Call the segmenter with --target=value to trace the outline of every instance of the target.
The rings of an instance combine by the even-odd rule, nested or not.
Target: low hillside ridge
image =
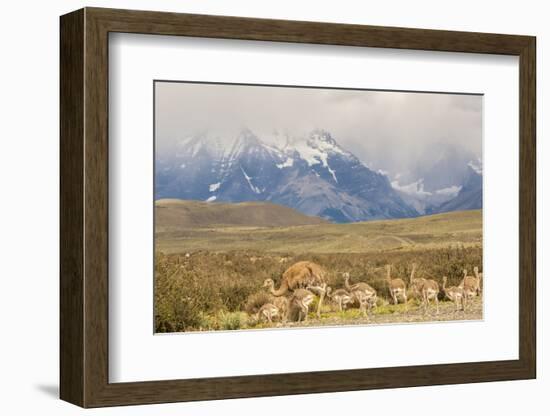
[[[167,253],[188,252],[203,250],[220,252],[238,250],[255,252],[298,253],[311,255],[313,253],[360,253],[394,251],[411,251],[455,247],[482,247],[482,210],[463,211],[431,215],[410,219],[382,220],[348,224],[325,223],[299,226],[259,227],[242,225],[234,226],[218,226],[157,230],[156,237],[157,250]]]
[[[221,203],[174,199],[162,199],[155,202],[155,217],[156,231],[167,231],[187,228],[221,226],[272,227],[287,227],[292,226],[326,224],[326,220],[318,217],[308,216],[288,207],[267,202]]]

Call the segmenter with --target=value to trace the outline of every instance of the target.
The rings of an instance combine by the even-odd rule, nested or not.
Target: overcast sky
[[[198,131],[208,130],[222,137],[234,135],[243,127],[248,127],[260,137],[271,136],[275,130],[295,136],[303,136],[315,128],[320,128],[330,131],[339,144],[353,153],[369,166],[390,171],[398,171],[416,157],[424,157],[433,144],[450,143],[464,148],[481,158],[482,138],[482,96],[464,95],[375,91],[277,87],[163,82],[156,82],[156,137],[158,149],[170,149],[174,143]]]

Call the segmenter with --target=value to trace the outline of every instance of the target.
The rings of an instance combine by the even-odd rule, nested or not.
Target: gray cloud
[[[414,165],[416,161],[429,159],[430,149],[448,143],[481,157],[482,139],[482,97],[478,95],[465,95],[432,93],[344,90],[259,86],[156,82],[156,131],[157,147],[160,151],[168,150],[178,141],[199,131],[209,130],[223,137],[234,135],[243,127],[247,127],[260,136],[269,136],[276,130],[295,136],[303,136],[315,128],[322,128],[330,131],[339,143],[372,167],[395,173],[405,170]]]

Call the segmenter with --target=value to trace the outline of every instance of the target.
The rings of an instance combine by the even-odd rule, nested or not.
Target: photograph
[[[154,333],[275,329],[359,325],[382,325],[483,320],[483,94],[424,91],[400,91],[314,86],[236,84],[177,80],[155,80],[153,84],[154,146],[154,320]]]

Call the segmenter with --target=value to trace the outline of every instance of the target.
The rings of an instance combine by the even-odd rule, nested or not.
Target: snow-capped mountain
[[[387,176],[369,169],[352,154],[341,147],[328,131],[316,130],[304,138],[286,138],[285,146],[276,146],[261,140],[250,130],[244,129],[232,140],[210,136],[206,133],[188,138],[180,142],[173,154],[156,155],[155,199],[173,198],[209,201],[239,202],[246,201],[267,201],[288,206],[306,214],[319,216],[334,222],[350,222],[389,218],[400,218],[417,216],[418,212],[406,203],[391,185]]]
[[[432,209],[432,212],[440,213],[445,212],[466,210],[479,209],[483,208],[483,185],[481,161],[477,160],[478,161],[471,161],[468,165],[468,175],[465,179],[458,194],[453,198]]]
[[[426,190],[423,178],[406,185],[400,185],[400,181],[396,180],[392,181],[392,185],[405,202],[414,208],[419,214],[423,215],[431,213],[434,213],[434,209],[444,203],[456,197],[459,193],[461,189],[461,185],[454,185],[444,188],[431,191]]]
[[[480,169],[481,163],[474,153],[459,145],[446,142],[441,142],[430,145],[419,154],[413,157],[414,163],[410,164],[411,168],[400,172],[392,181],[398,180],[400,184],[411,184],[415,182],[420,181],[425,191],[434,193],[440,190],[462,185],[469,175],[470,168],[473,167]]]
[[[482,161],[472,153],[461,147],[448,143],[440,143],[430,147],[428,151],[416,157],[416,166],[407,171],[393,175],[391,182],[393,187],[405,201],[423,215],[441,212],[470,209],[479,209],[482,205]]]

